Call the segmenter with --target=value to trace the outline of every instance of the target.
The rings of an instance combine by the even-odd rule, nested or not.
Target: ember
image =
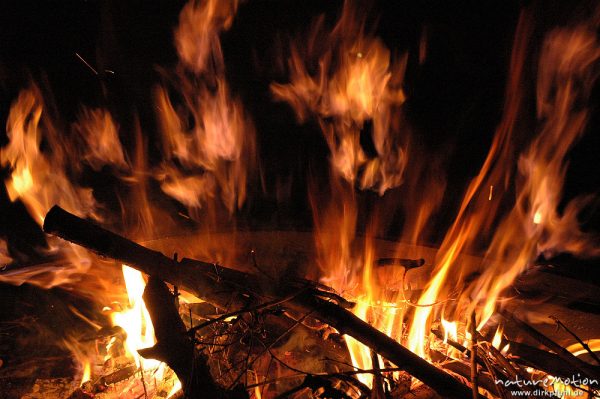
[[[4,177],[2,212],[7,216],[0,242],[0,278],[10,306],[0,316],[0,398],[411,398],[600,397],[600,328],[597,267],[600,251],[597,229],[597,187],[583,187],[576,175],[588,166],[594,144],[600,52],[598,6],[580,14],[557,5],[508,6],[496,10],[468,9],[464,22],[455,10],[440,9],[440,15],[429,14],[420,6],[352,1],[327,5],[228,0],[192,0],[186,4],[130,6],[105,3],[78,5],[60,18],[96,14],[101,25],[73,27],[96,39],[56,55],[61,67],[38,73],[42,60],[20,60],[0,66],[13,87],[0,154]],[[81,81],[60,82],[65,56]],[[460,57],[473,57],[470,73],[461,70]],[[480,51],[484,62],[462,51]],[[23,83],[21,67],[33,69]]]

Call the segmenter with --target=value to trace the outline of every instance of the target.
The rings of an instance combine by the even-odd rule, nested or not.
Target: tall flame
[[[155,90],[162,136],[162,147],[165,160],[159,168],[156,175],[164,192],[188,207],[191,216],[198,217],[198,210],[212,198],[219,195],[230,213],[239,208],[245,200],[247,175],[254,165],[255,149],[254,128],[240,101],[231,97],[225,75],[225,67],[218,32],[230,27],[237,7],[237,1],[210,0],[202,2],[191,1],[181,11],[178,26],[175,33],[175,42],[181,62],[178,75],[179,84],[177,89],[183,98],[182,104],[174,104],[166,86]]]
[[[57,129],[54,122],[44,109],[44,104],[40,90],[34,86],[23,91],[12,105],[7,122],[8,145],[0,150],[0,164],[11,169],[11,175],[5,183],[11,201],[21,200],[27,207],[30,213],[40,225],[51,206],[58,204],[66,209],[84,216],[94,216],[96,206],[91,189],[80,187],[72,183],[67,174],[76,157],[75,148],[68,145],[67,140]],[[41,146],[43,140],[47,145],[49,150],[43,150]]]
[[[584,200],[579,198],[568,204],[562,217],[558,215],[567,152],[584,131],[587,111],[575,106],[576,101],[586,104],[590,88],[596,76],[593,66],[597,61],[600,48],[593,30],[583,25],[577,28],[556,30],[547,36],[540,58],[538,74],[538,103],[539,133],[519,159],[519,173],[517,180],[517,192],[514,209],[495,223],[499,198],[491,200],[485,194],[487,186],[502,187],[497,182],[509,183],[512,173],[508,155],[513,149],[512,139],[518,100],[507,103],[506,113],[484,166],[469,188],[455,222],[449,231],[440,250],[442,255],[435,274],[421,298],[422,302],[434,300],[442,291],[443,286],[454,286],[461,282],[464,272],[455,262],[456,255],[478,243],[479,237],[488,235],[490,226],[497,224],[486,252],[481,269],[483,274],[462,294],[456,312],[465,315],[477,309],[479,328],[485,324],[496,308],[500,295],[535,257],[540,250],[559,250],[585,256],[597,255],[597,247],[592,239],[579,231],[576,216]],[[511,75],[507,99],[522,97],[517,90],[524,59],[523,44],[529,30],[522,17],[516,36]],[[415,314],[409,337],[411,348],[421,354],[422,339],[431,312],[431,308],[420,308]],[[451,269],[453,278],[448,279]]]
[[[299,119],[304,122],[311,114],[318,118],[322,131],[331,153],[331,165],[336,174],[350,182],[357,182],[361,187],[376,189],[380,194],[401,184],[406,160],[406,138],[399,114],[400,108],[405,100],[402,84],[406,62],[406,57],[393,61],[389,50],[380,39],[364,34],[364,16],[353,2],[346,1],[340,19],[330,34],[323,33],[323,18],[317,20],[305,49],[293,44],[289,61],[290,83],[283,84],[275,83],[270,86],[275,99],[287,101],[294,109]],[[371,156],[361,147],[360,140],[361,130],[366,129],[365,122],[373,122],[371,136],[376,155]],[[315,73],[310,73],[310,66],[313,62],[319,64]]]

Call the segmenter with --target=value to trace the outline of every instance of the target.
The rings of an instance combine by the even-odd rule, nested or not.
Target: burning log
[[[263,286],[258,276],[223,267],[218,265],[185,258],[180,261],[168,258],[159,252],[151,250],[69,213],[55,205],[46,216],[44,224],[44,231],[83,246],[101,255],[115,259],[154,277],[190,292],[222,309],[245,309],[253,303],[271,301],[301,314],[308,315],[328,324],[343,334],[348,334],[423,382],[445,397],[460,399],[471,396],[471,389],[409,350],[387,335],[368,324],[334,301],[331,294],[317,289],[314,283],[304,282],[300,285],[296,282],[275,288],[277,292],[269,292]],[[287,301],[280,301],[283,296]]]
[[[231,391],[225,390],[213,381],[208,365],[204,357],[196,352],[193,341],[188,335],[184,324],[180,317],[175,303],[175,299],[163,281],[151,275],[143,295],[148,310],[154,326],[157,343],[154,347],[137,351],[144,357],[156,359],[165,362],[176,373],[182,384],[183,390],[186,396],[192,398],[205,396],[206,397],[224,399],[247,399],[248,395],[242,386],[237,386]]]

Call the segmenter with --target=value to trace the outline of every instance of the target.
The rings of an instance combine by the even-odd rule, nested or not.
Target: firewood
[[[343,307],[333,302],[332,298],[320,296],[318,289],[298,290],[298,284],[293,281],[289,287],[279,287],[273,292],[264,292],[258,276],[223,267],[215,264],[184,258],[179,262],[165,256],[159,252],[151,250],[67,212],[55,205],[46,216],[44,224],[44,231],[83,246],[103,256],[115,259],[161,280],[177,286],[223,309],[242,309],[252,302],[269,301],[288,295],[295,290],[299,293],[281,306],[301,314],[307,314],[331,326],[343,334],[348,334],[432,388],[441,395],[450,398],[463,399],[471,396],[471,389],[448,374],[412,352],[393,339],[365,322]]]
[[[560,357],[553,353],[522,343],[512,341],[508,341],[510,348],[511,356],[512,360],[518,363],[535,368],[535,369],[544,371],[552,375],[567,378],[573,378],[573,368]]]
[[[500,310],[500,314],[505,318],[515,324],[518,328],[549,349],[555,352],[557,356],[572,367],[574,371],[579,372],[584,378],[588,378],[590,380],[600,380],[600,368],[587,363],[574,356],[573,354],[525,322],[519,319],[512,314],[504,310]]]
[[[175,303],[175,298],[171,293],[164,282],[157,277],[151,275],[144,291],[143,297],[154,327],[157,343],[154,347],[137,351],[144,357],[157,359],[166,363],[177,375],[187,398],[208,397],[218,399],[246,399],[250,397],[241,385],[231,390],[225,390],[214,382],[204,356],[196,353],[193,342],[188,335]]]

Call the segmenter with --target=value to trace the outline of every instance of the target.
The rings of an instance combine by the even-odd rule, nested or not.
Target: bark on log
[[[153,324],[157,342],[155,346],[137,351],[144,357],[156,359],[165,362],[177,375],[181,383],[185,398],[193,398],[208,397],[218,399],[249,399],[248,394],[242,386],[237,386],[231,391],[224,389],[214,382],[207,363],[204,356],[196,352],[193,342],[187,334],[186,329],[176,307],[174,297],[170,292],[165,283],[157,277],[151,275],[144,291],[143,298],[145,302]]]
[[[243,309],[254,297],[263,300],[272,300],[276,298],[272,293],[265,293],[262,289],[257,276],[205,262],[185,258],[178,262],[165,256],[159,252],[151,250],[67,212],[55,205],[46,216],[44,224],[44,231],[85,247],[103,256],[118,260],[145,273],[177,286],[223,309]],[[330,301],[317,296],[313,290],[303,290],[296,296],[285,302],[284,306],[302,314],[307,314],[328,324],[343,334],[348,334],[435,390],[441,395],[448,398],[464,399],[471,396],[471,389],[446,373],[415,354],[382,332],[373,327],[342,307]],[[283,290],[287,295],[298,287]]]

